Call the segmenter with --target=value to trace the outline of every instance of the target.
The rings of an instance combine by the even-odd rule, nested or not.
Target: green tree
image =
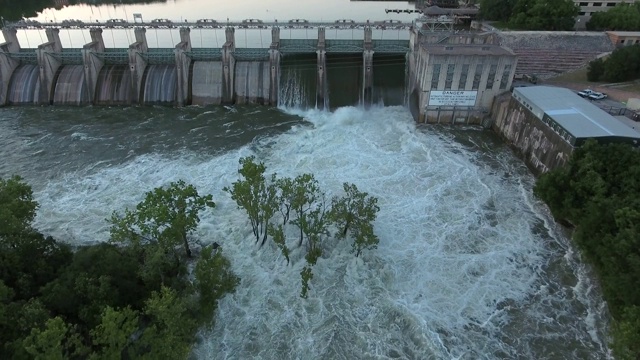
[[[154,292],[147,301],[144,313],[150,320],[150,324],[145,328],[137,345],[139,354],[138,358],[154,360],[159,359],[185,359],[190,351],[193,335],[198,326],[194,318],[190,315],[187,303],[177,292],[164,286],[159,292]]]
[[[636,31],[640,30],[640,2],[628,3],[622,2],[604,12],[599,12],[593,13],[590,19],[586,24],[587,30],[596,31],[608,30],[627,31]]]
[[[75,326],[67,324],[61,317],[55,317],[47,321],[43,329],[34,328],[31,333],[23,342],[24,347],[29,354],[36,360],[64,360],[74,358],[83,358],[91,351],[83,345],[80,335],[76,331]]]
[[[482,19],[487,20],[500,21],[507,22],[512,15],[513,9],[517,1],[515,0],[480,0],[480,10],[479,15]]]
[[[262,238],[261,247],[265,244],[268,234],[267,230],[271,219],[279,207],[275,175],[272,176],[271,183],[267,183],[265,176],[266,166],[261,162],[256,164],[254,156],[241,158],[239,161],[240,167],[238,171],[243,178],[231,184],[231,188],[224,187],[224,191],[228,192],[236,203],[238,207],[244,209],[249,217],[253,232],[256,238],[256,244]]]
[[[195,286],[198,291],[200,308],[204,319],[208,321],[212,318],[217,306],[218,300],[228,293],[233,293],[240,282],[240,278],[235,275],[231,269],[231,265],[228,259],[222,255],[222,250],[219,246],[216,250],[212,246],[208,246],[202,249],[200,257],[194,271],[195,279]]]
[[[36,214],[38,203],[33,198],[33,193],[31,187],[23,181],[22,177],[14,176],[6,180],[0,177],[0,242],[4,238],[10,235],[15,235],[31,231],[31,224]]]
[[[147,193],[144,200],[138,204],[135,211],[126,210],[123,217],[114,212],[111,218],[111,240],[137,246],[144,243],[157,243],[166,252],[173,252],[177,246],[182,246],[189,259],[192,255],[188,239],[189,233],[196,229],[200,219],[198,214],[206,208],[216,207],[211,195],[200,196],[193,185],[187,185],[183,180],[170,183],[168,187],[159,187]]]
[[[617,49],[611,53],[605,62],[604,79],[609,82],[618,82],[629,81],[640,78],[640,45],[634,45]]]
[[[587,80],[591,82],[597,82],[603,77],[605,69],[605,64],[603,58],[599,58],[589,62],[587,73]]]
[[[640,359],[639,337],[640,328],[640,257],[640,193],[640,151],[626,144],[612,144],[602,145],[593,140],[589,140],[575,150],[567,164],[564,168],[554,170],[542,175],[536,183],[535,194],[543,199],[549,206],[556,217],[565,218],[576,227],[573,238],[585,258],[590,261],[599,276],[607,306],[615,320],[612,334],[614,338],[612,348],[616,356],[623,359]]]
[[[344,183],[343,188],[346,194],[343,198],[333,197],[330,215],[331,221],[337,226],[339,231],[336,235],[339,238],[344,238],[349,234],[353,237],[354,241],[351,247],[357,258],[363,249],[375,249],[380,241],[373,231],[373,224],[380,209],[377,204],[377,198],[368,195],[368,193],[359,191],[355,184]]]
[[[314,207],[318,205],[317,202],[321,200],[324,196],[320,189],[319,185],[313,174],[303,174],[298,176],[293,180],[291,192],[292,193],[291,202],[291,207],[294,211],[295,219],[291,222],[298,227],[300,235],[299,246],[301,246],[303,242],[305,231],[309,232],[311,224],[308,222],[314,217],[308,217],[309,212],[313,211]],[[320,205],[324,207],[324,203]],[[306,226],[308,230],[304,230]]]
[[[99,349],[93,354],[93,358],[107,360],[117,360],[122,359],[126,349],[131,344],[133,336],[139,328],[139,313],[129,307],[118,309],[107,306],[102,313],[100,324],[90,332],[93,340],[93,345]]]
[[[632,306],[625,308],[623,315],[622,320],[614,322],[612,333],[613,333],[613,341],[611,346],[616,359],[623,360],[638,360],[640,353],[640,324],[640,306]]]
[[[518,0],[513,10],[513,14],[509,21],[509,25],[515,28],[531,30],[566,31],[574,30],[575,20],[579,12],[579,6],[571,0]]]

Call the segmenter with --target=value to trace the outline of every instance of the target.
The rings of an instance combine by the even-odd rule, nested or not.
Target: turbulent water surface
[[[201,243],[219,242],[242,280],[236,293],[222,299],[213,329],[206,331],[194,349],[194,357],[205,359],[593,359],[607,358],[605,307],[587,272],[577,261],[568,241],[532,194],[533,177],[509,149],[488,132],[477,128],[417,127],[403,107],[376,108],[365,111],[351,106],[327,112],[253,108],[183,108],[138,107],[120,108],[11,108],[0,109],[0,177],[19,173],[32,184],[41,206],[35,223],[38,229],[75,245],[103,241],[108,237],[106,217],[141,200],[144,192],[180,178],[196,185],[200,192],[213,194],[218,207],[204,215],[196,236]],[[294,246],[290,267],[272,244],[260,249],[254,243],[247,218],[221,189],[237,179],[238,158],[252,154],[267,165],[268,172],[291,177],[308,171],[315,174],[327,196],[340,195],[342,182],[351,182],[378,198],[381,210],[374,227],[381,244],[356,260],[347,242],[330,244],[315,268],[309,300],[299,298],[303,253]]]

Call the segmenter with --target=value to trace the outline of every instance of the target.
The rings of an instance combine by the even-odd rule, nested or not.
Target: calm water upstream
[[[220,242],[242,281],[236,293],[221,300],[214,328],[202,335],[192,354],[200,359],[606,359],[608,317],[600,293],[561,229],[556,226],[544,206],[531,195],[534,179],[527,169],[495,135],[479,128],[417,127],[405,107],[341,108],[331,112],[253,107],[189,107],[180,109],[160,107],[16,107],[0,109],[0,177],[18,173],[30,182],[41,205],[35,224],[40,231],[76,245],[104,241],[108,238],[107,216],[139,202],[146,191],[179,179],[195,184],[202,193],[212,193],[218,206],[204,215],[196,235],[202,243]],[[238,158],[253,154],[267,165],[268,171],[291,177],[312,171],[329,197],[340,193],[342,182],[350,182],[379,198],[380,212],[374,228],[380,239],[380,247],[355,260],[347,242],[337,243],[316,265],[309,300],[299,299],[303,253],[294,248],[290,267],[274,247],[256,248],[247,218],[221,189],[237,179]],[[289,0],[239,1],[184,0],[144,5],[75,6],[41,12],[38,21],[71,18],[90,21],[132,17],[133,13],[142,13],[145,19],[246,19],[373,20],[396,19],[410,22],[414,15],[385,15],[384,8],[414,8],[405,2],[293,1]],[[104,30],[106,46],[127,47],[133,36]],[[88,34],[60,31],[64,46],[77,48],[87,41]],[[192,41],[213,46],[224,37],[222,30],[204,36],[194,29]],[[163,35],[149,40],[150,46],[173,46],[178,33],[168,31]],[[20,34],[23,47],[35,47],[44,35],[34,30],[28,35]],[[270,41],[269,30],[250,41]],[[243,41],[243,31],[236,31],[236,40]],[[398,97],[389,91],[380,98]],[[400,36],[391,32],[377,36]]]
[[[201,192],[213,194],[218,208],[204,215],[196,236],[204,243],[220,242],[242,281],[236,293],[221,300],[214,329],[204,334],[193,352],[197,359],[605,359],[607,317],[601,297],[560,229],[555,227],[544,206],[532,196],[533,176],[492,133],[477,128],[417,127],[403,107],[381,107],[366,111],[348,106],[331,112],[282,110],[259,107],[234,108],[86,107],[15,107],[0,109],[0,176],[22,174],[33,186],[41,206],[36,221],[37,229],[74,244],[104,241],[109,236],[105,219],[113,211],[136,205],[145,191],[181,178],[196,185]],[[222,190],[237,178],[238,158],[255,154],[271,171],[288,177],[312,171],[329,196],[339,193],[345,180],[378,197],[381,210],[374,227],[380,238],[380,247],[355,260],[346,242],[338,244],[317,263],[309,300],[299,299],[302,253],[295,249],[290,267],[273,246],[257,249],[246,217]]]

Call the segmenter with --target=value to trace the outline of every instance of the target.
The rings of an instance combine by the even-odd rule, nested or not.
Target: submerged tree
[[[377,198],[370,196],[365,192],[360,192],[354,184],[344,183],[343,188],[346,194],[343,198],[334,197],[332,200],[332,206],[330,214],[330,219],[338,228],[337,238],[344,238],[349,234],[355,239],[351,247],[358,257],[363,249],[375,249],[380,241],[373,231],[373,224],[380,209],[377,205]]]
[[[144,200],[137,205],[135,211],[126,210],[123,217],[114,212],[111,218],[111,237],[112,241],[129,244],[135,247],[148,243],[157,243],[166,252],[173,252],[178,245],[183,247],[188,258],[192,256],[188,238],[189,233],[195,230],[200,220],[199,213],[208,207],[213,208],[215,204],[211,195],[200,196],[193,185],[187,185],[184,181],[171,182],[167,188],[159,187],[147,193]]]
[[[224,187],[224,191],[230,193],[232,198],[240,208],[244,209],[249,217],[253,232],[256,238],[256,244],[262,238],[261,247],[265,244],[268,234],[267,230],[269,222],[279,207],[275,182],[275,175],[272,176],[271,183],[268,184],[264,175],[266,170],[264,163],[256,163],[254,156],[241,158],[239,162],[241,166],[238,172],[243,178],[233,183],[231,188]]]

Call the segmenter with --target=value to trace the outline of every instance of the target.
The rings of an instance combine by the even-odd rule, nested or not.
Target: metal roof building
[[[610,142],[626,142],[637,146],[640,142],[640,133],[620,121],[598,107],[588,100],[582,98],[569,89],[549,86],[535,86],[529,87],[514,88],[512,97],[519,102],[573,146],[578,146],[588,138],[595,138],[601,141]]]

